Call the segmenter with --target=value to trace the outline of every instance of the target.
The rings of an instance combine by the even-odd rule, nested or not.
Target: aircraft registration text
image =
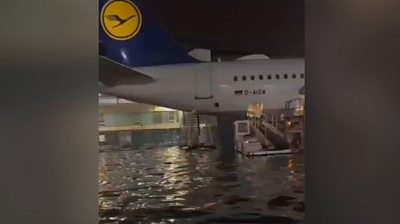
[[[236,95],[246,95],[244,96],[251,95],[265,95],[266,93],[265,89],[247,89],[243,90],[235,90],[234,93]]]

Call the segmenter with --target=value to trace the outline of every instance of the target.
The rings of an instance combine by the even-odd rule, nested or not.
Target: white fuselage
[[[107,93],[139,102],[156,105],[187,111],[196,111],[200,113],[209,113],[232,112],[246,111],[249,104],[259,102],[264,104],[264,108],[269,109],[279,109],[284,108],[286,101],[299,97],[299,91],[304,85],[304,59],[268,59],[266,60],[245,60],[226,62],[199,63],[168,65],[135,68],[133,69],[153,78],[154,82],[142,85],[119,85],[103,90]]]

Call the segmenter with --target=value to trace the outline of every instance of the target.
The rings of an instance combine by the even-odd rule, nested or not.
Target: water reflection
[[[302,223],[295,220],[303,220],[304,210],[304,173],[302,168],[304,161],[302,156],[242,157],[234,152],[214,150],[206,151],[195,150],[187,151],[174,147],[167,148],[131,150],[127,151],[107,151],[99,154],[99,191],[100,223],[241,223],[245,222],[260,223]]]

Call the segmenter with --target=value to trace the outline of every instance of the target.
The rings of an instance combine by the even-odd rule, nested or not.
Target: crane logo
[[[121,41],[128,40],[134,37],[139,33],[142,23],[142,17],[140,12],[137,6],[128,0],[109,0],[103,7],[100,15],[100,19],[102,27],[105,33],[112,39]]]

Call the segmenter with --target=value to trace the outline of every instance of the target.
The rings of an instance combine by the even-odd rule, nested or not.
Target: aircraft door
[[[211,81],[212,81],[211,73],[211,69],[208,67],[197,67],[194,72],[195,88],[195,99],[209,99],[213,98]]]

